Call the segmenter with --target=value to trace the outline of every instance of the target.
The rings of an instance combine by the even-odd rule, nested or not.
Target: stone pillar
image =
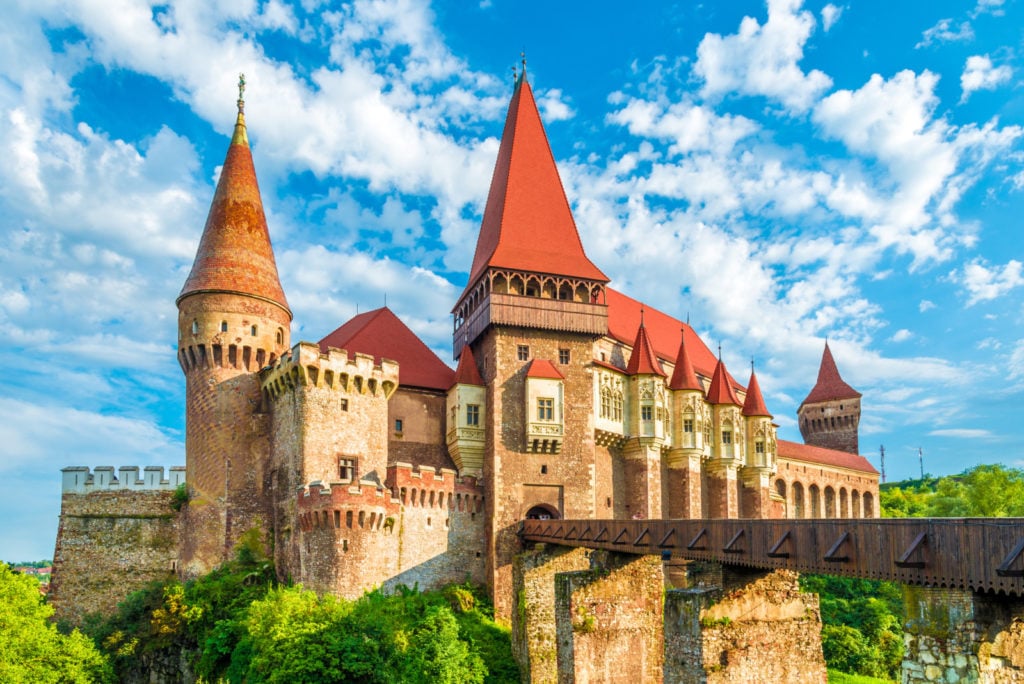
[[[713,459],[707,463],[708,503],[708,518],[739,518],[739,504],[737,494],[737,465],[732,462],[721,462]]]
[[[660,443],[641,438],[637,438],[628,441],[623,449],[624,467],[627,490],[627,502],[629,515],[634,518],[659,519],[663,517],[661,494],[662,494],[661,478]]]
[[[969,591],[904,586],[904,595],[907,623],[904,628],[905,651],[901,681],[905,684],[915,684],[927,682],[974,682],[997,684],[1024,683],[1024,599],[976,593]]]
[[[799,592],[797,573],[790,571],[739,571],[724,565],[721,587],[698,586],[694,588],[668,591],[665,597],[664,643],[665,647],[664,682],[668,684],[713,684],[762,682],[803,684],[827,682],[827,674],[821,646],[821,626],[818,596]]]
[[[743,518],[764,519],[772,517],[771,494],[770,486],[771,472],[769,468],[748,466],[742,468],[742,489],[743,497],[740,514]]]
[[[663,605],[664,583],[661,559],[654,556],[629,556],[594,550],[591,570],[559,574],[555,579],[555,608],[558,680],[559,684],[584,683],[610,683],[637,684],[663,681]]]
[[[701,492],[701,459],[700,452],[692,449],[673,448],[666,458],[668,486],[667,501],[664,505],[669,518],[679,519],[703,518]]]
[[[555,574],[583,570],[590,568],[589,549],[552,546],[537,544],[534,548],[517,555],[514,560],[512,578],[514,597],[512,616],[512,649],[524,680],[537,684],[554,684],[557,680],[555,606]]]

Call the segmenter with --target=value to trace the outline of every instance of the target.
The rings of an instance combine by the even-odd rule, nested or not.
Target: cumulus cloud
[[[829,3],[824,6],[821,11],[822,19],[822,27],[825,32],[828,32],[838,21],[842,14],[845,8],[844,6],[839,6]]]
[[[922,35],[922,39],[914,46],[918,48],[927,47],[937,43],[960,42],[971,41],[974,37],[974,30],[969,22],[965,21],[956,24],[952,18],[943,18],[933,26],[925,30]]]
[[[1018,260],[1012,260],[1001,266],[990,267],[982,260],[975,260],[964,265],[962,269],[956,270],[949,274],[952,280],[962,285],[968,293],[967,306],[972,306],[980,302],[993,300],[1006,294],[1013,289],[1024,284],[1024,267]]]
[[[898,343],[906,341],[910,339],[915,335],[909,330],[904,328],[899,330],[890,337],[890,341]]]
[[[780,102],[792,113],[802,113],[809,109],[820,95],[831,87],[832,79],[817,69],[805,73],[800,67],[804,47],[814,28],[815,20],[809,11],[800,11],[802,0],[770,0],[768,4],[768,19],[763,26],[753,17],[744,17],[737,33],[726,36],[707,34],[698,47],[698,58],[693,68],[694,74],[703,81],[702,96],[715,99],[731,92],[764,96]]]
[[[932,309],[936,308],[935,303],[929,300],[921,300],[918,307],[919,311],[923,313]]]
[[[971,93],[980,90],[993,90],[1010,80],[1012,76],[1012,68],[1007,65],[994,66],[992,60],[986,55],[974,55],[968,57],[960,80],[962,92],[961,102],[966,101]]]

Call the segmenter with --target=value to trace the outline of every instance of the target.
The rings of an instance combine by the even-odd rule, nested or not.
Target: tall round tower
[[[857,454],[859,446],[858,431],[861,412],[860,393],[842,380],[827,342],[826,342],[816,384],[798,408],[798,420],[802,436],[806,444]]]
[[[178,307],[178,357],[186,378],[186,481],[191,495],[183,523],[179,570],[186,576],[206,572],[228,558],[238,537],[251,527],[266,528],[265,495],[270,443],[269,417],[263,412],[258,372],[289,349],[291,314],[279,279],[246,132],[243,95],[244,77],[239,84],[238,116],[193,267],[176,302]]]

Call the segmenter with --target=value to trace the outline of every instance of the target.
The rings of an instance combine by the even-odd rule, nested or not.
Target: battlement
[[[139,466],[121,466],[116,473],[113,466],[100,466],[90,469],[84,466],[62,468],[62,493],[85,494],[97,491],[140,490],[170,491],[185,483],[185,466],[173,466],[169,468],[168,477],[164,478],[164,466],[147,466],[143,468],[143,476],[139,478]]]
[[[345,350],[331,348],[324,354],[316,343],[300,342],[268,368],[261,372],[261,387],[272,399],[276,399],[300,386],[311,386],[330,389],[347,394],[382,394],[386,400],[398,387],[399,368],[397,362],[382,358],[381,365],[375,365],[373,356],[361,353],[350,354]]]

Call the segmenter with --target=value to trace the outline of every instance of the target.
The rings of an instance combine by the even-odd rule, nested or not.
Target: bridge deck
[[[913,519],[871,519],[758,520],[746,519],[642,520],[523,520],[519,534],[525,540],[570,546],[606,549],[623,553],[662,555],[669,551],[672,557],[767,569],[785,568],[797,571],[894,581],[915,585],[997,592],[1024,597],[1024,518]]]

